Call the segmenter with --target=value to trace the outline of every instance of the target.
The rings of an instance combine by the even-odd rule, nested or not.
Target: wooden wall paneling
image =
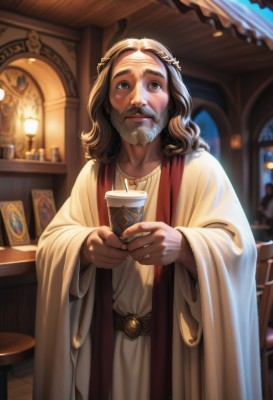
[[[35,273],[28,274],[12,277],[0,278],[0,331],[22,332],[33,336],[35,332],[35,323],[36,301],[37,286],[36,275]]]

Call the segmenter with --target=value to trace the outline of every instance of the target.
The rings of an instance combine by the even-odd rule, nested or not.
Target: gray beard
[[[135,123],[133,127],[131,128],[126,127],[123,123],[124,119],[115,109],[111,108],[110,116],[112,124],[120,135],[123,140],[132,145],[140,145],[144,146],[148,143],[152,142],[161,132],[166,126],[168,122],[169,115],[168,114],[168,109],[164,110],[159,117],[153,119],[153,123],[151,127],[145,126],[139,123]],[[145,114],[145,112],[142,113]]]

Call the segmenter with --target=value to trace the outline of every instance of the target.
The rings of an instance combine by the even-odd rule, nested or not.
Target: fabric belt
[[[141,317],[136,314],[129,314],[125,315],[125,316],[114,311],[113,315],[114,327],[115,330],[119,330],[125,333],[130,339],[134,339],[141,335],[151,335],[151,313]]]

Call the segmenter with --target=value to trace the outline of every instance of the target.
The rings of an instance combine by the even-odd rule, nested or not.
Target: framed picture
[[[33,204],[35,224],[35,235],[38,239],[44,230],[55,215],[56,214],[56,210],[53,192],[52,190],[48,190],[32,189],[31,191]]]
[[[22,201],[18,200],[19,201],[4,201],[0,202],[0,207],[1,213],[3,220],[7,238],[8,242],[10,246],[15,245],[24,245],[30,243],[30,239],[25,217],[24,209]]]

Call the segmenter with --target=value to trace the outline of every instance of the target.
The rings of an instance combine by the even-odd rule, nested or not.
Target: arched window
[[[266,183],[273,182],[273,116],[264,125],[258,138],[259,150],[259,189],[260,197],[264,196],[264,188]]]
[[[209,144],[210,148],[210,152],[215,158],[220,159],[221,154],[220,141],[219,131],[217,126],[214,120],[208,111],[204,110],[199,111],[193,118],[194,122],[198,125],[201,131],[201,135],[206,141]]]

